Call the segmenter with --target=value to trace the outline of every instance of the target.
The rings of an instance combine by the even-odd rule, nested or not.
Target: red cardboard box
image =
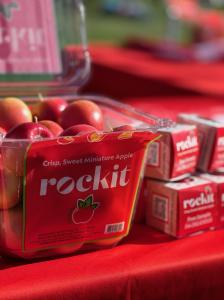
[[[174,181],[179,180],[190,175],[190,174],[195,172],[198,158],[199,148],[198,138],[198,134],[196,126],[178,124],[177,126],[160,130],[159,132],[162,136],[161,138],[153,143],[149,146],[147,166],[146,169],[146,177],[164,180]]]
[[[216,184],[206,179],[198,177],[191,177],[180,182],[169,182],[169,183],[153,180],[147,180],[148,198],[146,201],[146,223],[151,226],[175,237],[179,238],[212,228],[214,228],[217,220],[217,205]]]
[[[199,116],[195,115],[183,114],[178,115],[178,121],[182,123],[196,125],[198,129],[199,135],[200,152],[199,157],[198,164],[197,168],[201,171],[206,172],[212,172],[222,170],[224,169],[224,123],[218,122],[219,121],[205,119]]]
[[[224,173],[223,175],[217,174],[202,174],[201,176],[217,184],[217,207],[218,213],[217,224],[217,228],[224,227]]]

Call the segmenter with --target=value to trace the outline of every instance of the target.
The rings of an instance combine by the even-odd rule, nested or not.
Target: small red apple
[[[24,172],[24,159],[27,147],[32,141],[39,140],[46,138],[53,138],[54,136],[49,129],[40,123],[28,122],[29,123],[24,123],[17,126],[11,129],[6,135],[3,141],[2,146],[2,157],[3,165],[12,171],[18,176],[22,176]],[[10,141],[7,139],[12,139],[15,141]],[[24,140],[25,141],[21,141],[21,139]]]
[[[115,132],[122,131],[132,131],[136,129],[131,125],[123,125],[113,128],[114,133]]]
[[[53,137],[57,137],[63,132],[63,128],[57,123],[53,121],[49,120],[43,120],[38,122],[43,125],[49,129],[52,133],[55,136]]]
[[[7,131],[11,129],[13,127],[25,122],[31,122],[32,120],[32,116],[31,112],[26,104],[21,100],[17,98],[6,98],[0,101],[0,127],[4,128]]]
[[[19,205],[14,208],[8,210],[4,210],[0,211],[0,216],[1,220],[0,225],[0,240],[1,248],[9,249],[13,249],[18,251],[21,249],[22,233],[22,205]]]
[[[0,247],[3,254],[20,257],[25,258],[34,258],[55,256],[60,255],[64,255],[76,252],[76,251],[80,250],[84,243],[79,243],[71,245],[65,245],[59,246],[55,248],[49,249],[47,250],[31,251],[24,253],[22,250],[22,244],[23,222],[23,210],[22,205],[18,205],[12,209],[6,210],[0,210]]]
[[[78,124],[80,125],[75,125],[64,130],[60,135],[61,136],[75,136],[79,134],[91,133],[92,132],[97,132],[97,129],[92,126],[84,124]]]
[[[19,257],[26,258],[33,258],[38,257],[40,252],[35,251],[31,251],[24,253],[22,250],[22,244],[23,222],[23,211],[22,204],[21,206],[20,204],[15,207],[11,209],[2,211],[0,211],[0,220],[1,218],[0,227],[0,244],[1,252],[7,256]]]
[[[63,245],[53,249],[49,250],[49,254],[50,256],[55,255],[65,255],[77,252],[77,251],[81,250],[82,247],[84,243],[76,243],[78,244],[68,245]]]
[[[94,245],[101,247],[109,247],[116,246],[116,244],[120,242],[122,239],[122,237],[113,237],[115,238],[105,239],[104,239],[97,241],[94,242]]]
[[[37,122],[38,123],[32,122],[27,122],[14,127],[6,134],[5,138],[8,139],[20,139],[37,140],[45,138],[53,138],[53,135],[50,130],[43,125]]]
[[[43,99],[35,106],[33,106],[34,115],[38,117],[38,120],[49,120],[57,122],[61,114],[67,106],[67,102],[64,99],[60,98],[54,98],[50,99]]]
[[[86,124],[94,127],[98,130],[103,130],[104,121],[103,118],[103,114],[99,106],[93,102],[88,100],[78,100],[67,106],[67,107],[61,114],[59,121],[62,127],[66,129],[75,125],[82,124]]]

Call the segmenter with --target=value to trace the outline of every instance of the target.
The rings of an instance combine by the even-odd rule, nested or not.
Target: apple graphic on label
[[[60,125],[65,129],[66,129],[72,126],[80,124],[84,124],[89,125],[94,127],[98,130],[103,130],[103,126],[104,122],[102,110],[101,109],[98,105],[91,101],[87,100],[77,100],[68,105],[65,109],[61,114],[59,121]]]
[[[31,122],[32,120],[32,116],[31,112],[29,108],[23,101],[18,98],[9,97],[4,99],[0,101],[0,127],[1,127],[7,131],[11,129],[13,127],[25,122]]]
[[[93,197],[93,195],[89,195],[85,200],[79,199],[78,198],[77,205],[77,206],[72,213],[72,220],[74,224],[85,224],[89,223],[92,219],[94,215],[95,211],[99,206],[99,204],[98,202],[94,202]]]
[[[31,122],[23,123],[17,126],[12,128],[6,135],[4,139],[2,145],[2,159],[4,166],[11,170],[18,176],[22,176],[24,171],[24,159],[27,147],[33,141],[37,141],[46,138],[53,138],[54,136],[48,128],[43,125],[39,123]],[[13,141],[7,140],[8,139],[13,139]]]

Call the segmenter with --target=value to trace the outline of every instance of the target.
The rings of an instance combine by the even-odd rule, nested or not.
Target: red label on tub
[[[24,250],[32,250],[79,242],[110,238],[116,236],[125,236],[128,232],[134,205],[136,193],[143,164],[145,149],[146,145],[153,136],[148,133],[118,134],[99,135],[95,133],[88,137],[66,138],[55,141],[45,141],[33,143],[27,153],[26,166],[26,178],[24,204],[25,212],[23,246]]]
[[[44,1],[40,0],[2,0],[0,4],[0,73],[4,74],[7,73],[11,74],[34,73],[56,74],[61,72],[61,63],[60,59],[57,38],[57,26],[55,21],[54,0],[48,0]]]

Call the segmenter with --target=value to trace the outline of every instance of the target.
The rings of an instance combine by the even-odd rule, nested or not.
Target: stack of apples
[[[60,98],[48,99],[41,101],[30,107],[21,100],[17,98],[5,98],[0,103],[0,126],[1,148],[1,163],[0,170],[1,178],[0,183],[1,195],[3,195],[0,199],[0,209],[8,209],[14,207],[19,201],[21,178],[23,175],[23,164],[25,152],[29,143],[42,139],[52,139],[59,136],[72,136],[99,131],[103,130],[104,123],[102,111],[98,105],[91,101],[85,100],[78,100],[69,104],[64,99]],[[10,185],[10,189],[6,188]]]
[[[0,244],[4,244],[9,243],[8,247],[18,249],[22,236],[22,208],[21,204],[24,169],[23,165],[25,153],[29,144],[38,140],[45,139],[52,139],[65,136],[73,136],[103,131],[105,122],[101,108],[95,103],[91,101],[82,99],[68,102],[62,98],[43,99],[32,104],[28,105],[20,99],[10,97],[0,101],[0,202],[0,237]],[[127,125],[123,125],[110,130],[113,131],[134,130],[133,126]],[[7,237],[7,241],[2,241],[3,237]],[[11,230],[11,236],[9,236],[9,227]]]

